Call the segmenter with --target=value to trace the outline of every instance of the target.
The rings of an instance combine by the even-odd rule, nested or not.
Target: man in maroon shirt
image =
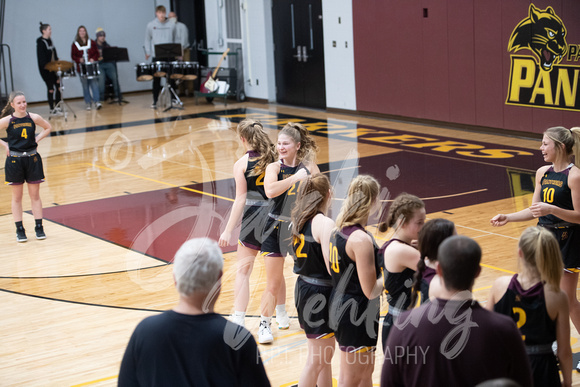
[[[411,311],[403,313],[394,325],[387,341],[381,379],[381,386],[472,386],[490,379],[508,378],[524,386],[532,385],[530,365],[518,329],[511,318],[483,309],[472,297],[471,291],[476,277],[480,274],[481,249],[475,241],[465,236],[454,236],[445,240],[439,248],[437,273],[440,281],[435,299]]]

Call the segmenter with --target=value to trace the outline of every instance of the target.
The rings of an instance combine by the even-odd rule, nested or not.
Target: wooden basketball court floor
[[[36,241],[28,194],[24,198],[24,222],[30,241],[17,244],[10,206],[10,187],[0,189],[0,240],[3,251],[0,263],[0,302],[2,306],[0,337],[0,385],[61,386],[115,386],[122,354],[135,325],[144,318],[171,308],[177,299],[172,280],[170,260],[180,244],[189,238],[205,236],[217,239],[225,224],[235,194],[231,166],[244,152],[234,133],[237,123],[247,115],[263,121],[274,142],[277,130],[290,120],[304,123],[314,135],[320,147],[318,162],[331,179],[336,193],[331,213],[335,217],[349,182],[358,172],[371,174],[381,181],[384,204],[404,190],[424,198],[429,218],[444,217],[454,221],[459,233],[475,238],[483,248],[483,273],[475,283],[474,296],[484,303],[494,278],[516,272],[516,241],[522,231],[533,222],[491,228],[488,220],[497,213],[518,210],[531,204],[532,175],[541,162],[538,138],[508,137],[398,121],[267,104],[223,102],[195,104],[193,98],[184,98],[184,109],[165,112],[150,110],[151,93],[127,95],[128,105],[105,105],[101,111],[86,111],[81,100],[68,101],[78,117],[52,118],[53,134],[41,142],[39,149],[44,161],[46,180],[41,187],[47,240]],[[290,386],[296,384],[307,354],[306,338],[293,317],[289,331],[274,330],[275,343],[259,346],[272,386]],[[236,253],[234,240],[225,253],[224,286],[215,310],[225,316],[232,312]],[[260,299],[265,282],[263,263],[257,258],[252,275],[247,327],[257,333]],[[286,259],[287,310],[295,318],[293,291],[295,279],[291,259]],[[379,349],[373,379],[378,386],[383,353]],[[45,104],[29,105],[29,110],[48,117],[48,109]],[[571,340],[574,352],[580,351],[579,335],[573,327]],[[380,245],[389,237],[370,226]],[[338,378],[338,350],[332,374]],[[574,383],[580,386],[580,377],[574,372]]]

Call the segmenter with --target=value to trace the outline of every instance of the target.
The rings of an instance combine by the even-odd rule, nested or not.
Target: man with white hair
[[[235,386],[270,386],[256,343],[252,335],[244,328],[227,320],[213,311],[220,292],[223,263],[223,256],[216,242],[207,238],[201,238],[186,241],[175,254],[173,272],[176,288],[179,294],[178,304],[171,310],[146,318],[138,324],[128,344],[121,365],[118,381],[118,386],[179,386],[194,385],[207,386],[212,385]]]

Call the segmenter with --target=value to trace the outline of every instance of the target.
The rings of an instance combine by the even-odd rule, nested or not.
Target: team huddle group
[[[544,159],[549,165],[538,169],[532,206],[516,213],[495,215],[491,220],[492,225],[501,226],[511,221],[539,220],[538,226],[527,228],[520,237],[518,247],[519,274],[495,280],[485,309],[472,296],[472,287],[481,270],[481,248],[472,238],[458,235],[454,223],[442,218],[427,220],[424,202],[412,194],[402,193],[393,200],[379,229],[382,233],[392,228],[392,236],[381,248],[365,228],[370,217],[381,213],[380,184],[370,175],[359,175],[350,182],[346,198],[334,198],[329,179],[321,173],[315,162],[318,147],[302,124],[288,122],[279,133],[276,146],[272,144],[261,123],[250,118],[238,124],[237,133],[247,153],[234,164],[236,196],[228,222],[219,239],[220,247],[232,244],[233,231],[241,220],[241,229],[238,243],[234,311],[226,325],[235,323],[239,332],[247,332],[243,327],[249,299],[249,279],[256,255],[265,260],[266,286],[262,297],[258,342],[264,344],[274,342],[271,320],[275,313],[278,329],[287,329],[291,321],[285,309],[286,287],[283,273],[284,259],[288,253],[294,258],[294,273],[298,275],[294,298],[300,325],[307,337],[308,353],[306,364],[299,378],[299,386],[332,386],[331,362],[337,341],[340,352],[339,386],[371,386],[380,319],[380,294],[386,293],[388,311],[382,322],[382,347],[384,354],[381,378],[382,386],[425,385],[465,386],[486,383],[505,383],[489,385],[552,386],[571,385],[572,363],[569,318],[579,328],[576,289],[580,264],[580,211],[575,211],[580,205],[580,170],[570,161],[579,160],[580,128],[553,127],[544,132],[541,148]],[[343,200],[335,221],[326,216],[332,200]],[[122,364],[134,364],[131,343]],[[140,338],[134,336],[131,341],[135,346]]]

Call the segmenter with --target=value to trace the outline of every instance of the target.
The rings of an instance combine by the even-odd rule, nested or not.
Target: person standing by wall
[[[155,9],[156,18],[147,24],[145,38],[145,59],[147,60],[155,54],[155,46],[161,44],[169,44],[175,42],[175,22],[166,18],[166,8],[161,5]],[[153,103],[151,107],[155,109],[156,108],[160,90],[161,90],[161,77],[153,77]],[[155,56],[152,60],[154,62],[168,62],[176,59],[173,57],[159,57]]]
[[[40,31],[42,35],[38,38],[36,43],[37,47],[37,60],[40,74],[47,87],[47,97],[50,110],[53,111],[55,106],[61,100],[60,85],[57,74],[46,69],[45,66],[50,62],[59,60],[56,49],[53,45],[51,38],[51,25],[40,22]]]
[[[99,69],[100,73],[99,78],[99,91],[101,102],[103,102],[105,98],[105,87],[107,79],[112,83],[115,97],[119,104],[123,101],[118,81],[118,76],[116,64],[115,62],[107,61],[103,59],[103,49],[111,46],[106,41],[106,36],[105,31],[101,28],[97,28],[96,33],[96,43],[99,54]]]
[[[95,41],[90,39],[85,26],[78,26],[76,37],[71,47],[71,55],[72,59],[76,64],[83,90],[83,95],[87,110],[91,110],[93,104],[97,110],[101,108],[98,80],[98,75],[92,74],[92,75],[87,72],[84,76],[81,70],[82,65],[86,70],[92,64],[99,60],[99,52]]]

